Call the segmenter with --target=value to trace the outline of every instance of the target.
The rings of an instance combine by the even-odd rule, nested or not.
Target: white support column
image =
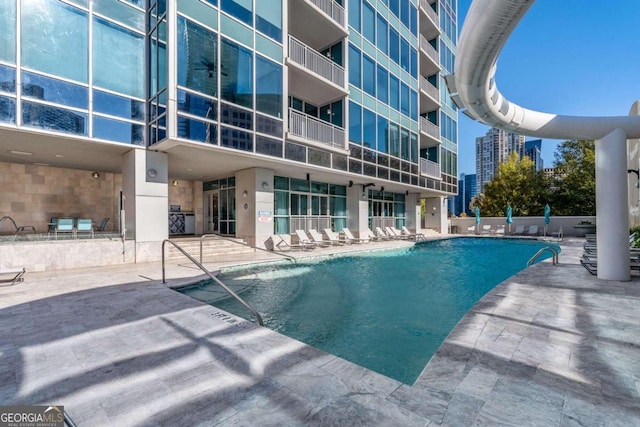
[[[353,232],[358,233],[358,237],[363,237],[368,227],[368,205],[367,192],[361,184],[354,184],[350,187],[347,187],[347,227]]]
[[[627,135],[622,129],[616,129],[607,135],[595,141],[596,169],[596,222],[597,226],[598,278],[606,280],[630,281],[630,259],[628,237],[627,173]]]
[[[422,224],[421,214],[420,195],[417,193],[411,193],[406,196],[405,201],[405,206],[406,224],[407,228],[416,230],[416,233],[420,233]]]
[[[235,172],[236,184],[236,237],[243,238],[250,246],[265,248],[265,242],[274,234],[274,172],[268,169],[258,168],[252,168]]]

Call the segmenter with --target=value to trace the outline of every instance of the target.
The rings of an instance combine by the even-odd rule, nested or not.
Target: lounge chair
[[[55,226],[55,238],[57,239],[59,233],[71,233],[72,237],[75,237],[75,232],[76,230],[74,224],[74,219],[70,218],[59,218]]]
[[[475,234],[476,232],[476,226],[475,225],[467,227],[467,234]]]
[[[392,239],[397,239],[395,240],[404,239],[404,237],[400,234],[399,234],[393,229],[389,226],[387,226],[384,228],[384,232]]]
[[[358,243],[369,242],[369,239],[356,238],[350,230],[350,229],[345,227],[342,230],[343,233],[345,238],[344,237],[345,242],[350,243]]]
[[[317,242],[312,241],[304,230],[298,229],[299,230],[295,230],[295,233],[298,238],[299,242],[299,244],[307,245],[320,246],[329,246],[325,243]]]
[[[330,241],[324,240],[322,235],[316,230],[314,229],[310,229],[307,234],[311,236],[311,241],[319,246],[326,247],[336,243]]]
[[[528,236],[537,236],[538,234],[538,225],[533,225],[531,226],[530,226],[525,234]]]
[[[94,233],[92,220],[88,218],[81,218],[77,220],[76,231],[76,236],[77,236],[82,233],[89,234],[90,234],[92,239],[94,237]]]
[[[380,236],[375,233],[369,228],[365,231],[366,238],[367,236],[369,239],[374,241],[387,240],[388,238],[386,235],[382,236]]]
[[[525,226],[520,224],[521,225],[516,225],[516,227],[512,235],[524,235],[525,230]]]
[[[498,225],[496,230],[495,233],[496,235],[500,235],[504,236],[505,234],[505,225]]]
[[[490,224],[487,224],[483,225],[481,230],[481,234],[490,234],[492,230],[492,226]]]
[[[24,281],[24,275],[26,272],[25,268],[9,268],[5,269],[0,269],[0,276],[11,276],[10,278],[4,279],[0,279],[0,283],[10,283],[9,286]]]
[[[105,217],[107,218],[103,218],[103,219],[97,228],[97,230],[95,231],[102,232],[105,230],[106,226],[110,219],[111,218]]]
[[[286,250],[298,249],[305,250],[310,250],[316,247],[315,245],[299,244],[295,244],[291,243],[291,239],[290,235],[275,235],[271,238],[274,243],[273,248],[275,251],[276,249],[281,251]]]
[[[338,232],[334,232],[331,228],[326,228],[322,231],[326,236],[329,242],[333,245],[342,245],[348,242],[346,239],[342,238]]]
[[[423,233],[411,232],[406,226],[402,226],[402,227],[401,231],[403,235],[416,240],[417,241],[425,240],[427,238],[426,237]]]
[[[387,240],[395,238],[391,236],[390,236],[386,233],[379,227],[376,227],[375,232],[377,237],[378,237],[383,240]]]

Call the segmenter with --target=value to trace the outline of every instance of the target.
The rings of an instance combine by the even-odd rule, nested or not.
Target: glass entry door
[[[218,189],[214,191],[210,191],[204,192],[204,199],[205,221],[205,234],[212,233],[219,234],[219,194]]]

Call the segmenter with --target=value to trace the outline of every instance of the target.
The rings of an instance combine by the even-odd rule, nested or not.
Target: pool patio
[[[591,276],[579,264],[581,239],[565,240],[558,267],[544,261],[505,281],[483,298],[460,322],[411,387],[177,293],[161,283],[161,266],[157,263],[90,268],[27,274],[25,283],[0,288],[0,404],[61,404],[78,426],[273,425],[558,425],[640,425],[640,279],[634,276],[631,282],[605,282]],[[166,269],[172,285],[189,282],[200,272],[186,263],[173,263]],[[320,253],[403,246],[411,243],[394,241],[294,253],[298,256],[316,256]],[[253,255],[243,259],[206,265],[210,268],[255,260]]]

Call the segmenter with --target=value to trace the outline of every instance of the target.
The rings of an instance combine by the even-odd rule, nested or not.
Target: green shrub
[[[630,234],[634,234],[634,236],[633,241],[631,246],[635,248],[640,248],[640,226],[635,226],[630,229]]]

